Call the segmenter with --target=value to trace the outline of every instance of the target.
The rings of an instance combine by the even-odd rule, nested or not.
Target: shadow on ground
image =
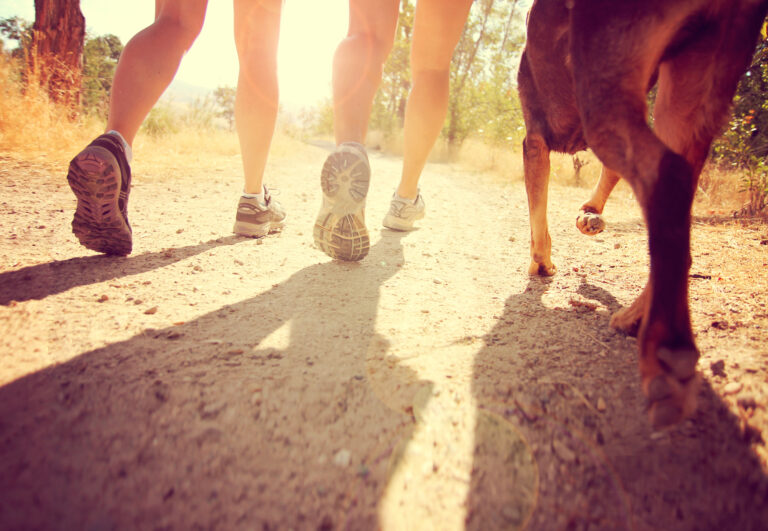
[[[377,502],[386,483],[387,461],[394,445],[409,433],[413,420],[398,404],[410,401],[399,397],[384,405],[379,396],[414,394],[422,384],[409,369],[384,363],[388,342],[374,332],[381,285],[402,266],[401,234],[388,233],[371,249],[370,258],[359,264],[328,262],[308,267],[256,297],[222,308],[183,325],[145,332],[130,339],[88,352],[69,362],[42,370],[0,388],[0,507],[0,529],[224,528],[376,528]]]
[[[738,421],[706,383],[700,392],[698,410],[692,420],[669,432],[653,434],[646,419],[637,370],[635,341],[608,329],[608,315],[619,307],[610,292],[583,282],[579,294],[606,307],[610,312],[596,312],[583,308],[549,308],[544,302],[551,283],[546,279],[532,278],[524,292],[510,296],[497,326],[485,337],[485,345],[476,358],[473,387],[480,407],[506,418],[529,441],[539,466],[538,497],[529,528],[533,529],[764,529],[768,518],[768,481]],[[505,493],[491,490],[481,469],[474,469],[469,504],[468,528],[487,529],[487,521],[497,521],[497,528],[509,527],[509,519],[504,520]]]
[[[73,529],[152,528],[375,529],[380,523],[379,504],[391,472],[389,464],[394,448],[409,438],[414,426],[410,406],[428,383],[387,356],[389,341],[375,332],[381,288],[403,264],[402,234],[385,232],[366,260],[357,264],[329,262],[307,267],[266,292],[181,325],[142,333],[0,387],[0,528]],[[608,314],[619,306],[609,292],[583,281],[578,294],[609,311],[581,306],[558,308],[546,303],[550,282],[533,277],[524,291],[509,297],[495,327],[486,335],[474,362],[473,391],[480,408],[466,522],[469,529],[502,529],[529,523],[530,529],[763,529],[768,517],[768,483],[736,420],[707,385],[702,389],[699,410],[691,422],[660,436],[649,431],[638,383],[635,342],[608,329]],[[81,280],[63,280],[36,293],[41,297],[84,282],[98,282],[103,272]],[[180,256],[205,250],[194,246],[173,253]],[[137,261],[137,272],[159,266]]]
[[[13,301],[41,300],[48,296],[57,294],[79,286],[94,284],[109,280],[142,273],[166,266],[220,246],[232,245],[249,239],[235,235],[212,240],[194,245],[124,257],[117,257],[101,255],[92,255],[39,264],[0,274],[0,305],[6,305]]]

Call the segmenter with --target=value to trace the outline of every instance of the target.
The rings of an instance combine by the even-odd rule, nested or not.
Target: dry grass
[[[51,103],[45,93],[33,89],[22,92],[16,65],[0,55],[0,152],[12,158],[60,165],[66,164],[75,153],[103,131],[105,125],[97,119],[84,117],[74,122],[68,119],[66,110]],[[234,132],[215,129],[199,129],[187,127],[178,132],[161,136],[138,135],[134,143],[134,152],[141,167],[152,168],[152,175],[176,174],[182,168],[203,167],[214,157],[239,157],[240,148],[237,136]],[[453,162],[481,177],[499,183],[523,180],[522,157],[518,145],[490,146],[475,138],[465,141],[458,152],[453,152],[444,141],[439,141],[432,151],[429,161],[438,163]],[[740,174],[707,164],[702,174],[693,212],[698,216],[727,215],[739,210],[748,199],[742,188]],[[584,165],[576,179],[572,157],[554,153],[551,158],[551,183],[590,189],[598,181],[601,163],[588,151],[579,155]],[[275,161],[292,155],[301,149],[297,141],[278,128],[271,146],[270,160]],[[387,136],[371,131],[366,144],[391,154],[402,155],[403,148],[402,134]],[[622,182],[617,192],[631,194],[631,189]]]
[[[23,92],[18,73],[18,67],[0,55],[0,153],[11,158],[60,166],[66,164],[79,150],[104,131],[104,122],[91,117],[82,117],[75,121],[68,120],[67,110],[52,103],[42,91],[32,89]],[[140,169],[151,168],[153,175],[176,174],[176,170],[194,167],[205,167],[213,157],[231,157],[239,159],[240,149],[238,138],[235,132],[211,128],[203,129],[185,126],[177,132],[154,137],[141,131],[135,139],[133,147],[136,162]],[[272,143],[270,158],[275,159],[286,157],[295,152],[297,142],[278,129]]]
[[[736,212],[740,211],[749,198],[748,194],[742,190],[741,173],[725,169],[710,163],[705,166],[701,175],[693,209],[696,216],[729,216]],[[489,146],[477,140],[469,139],[464,144],[459,152],[453,159],[467,169],[489,175],[503,182],[522,180],[524,176],[521,148],[517,147],[503,147]],[[551,154],[551,182],[556,184],[591,189],[598,181],[601,168],[601,164],[591,151],[579,153],[579,157],[583,164],[578,179],[575,175],[572,156],[556,153]],[[444,146],[436,146],[435,160],[447,160],[452,157]],[[632,194],[632,190],[626,182],[622,181],[618,185],[615,193]],[[584,193],[584,200],[588,198],[588,192]]]
[[[748,192],[743,191],[742,176],[740,172],[725,169],[714,164],[709,164],[704,167],[701,176],[694,211],[699,216],[715,215],[717,216],[730,215],[735,212],[739,212],[749,200]]]
[[[72,146],[87,143],[102,127],[96,120],[84,119],[74,122],[68,119],[66,110],[51,104],[46,94],[32,86],[23,94],[16,67],[4,57],[0,56],[0,152],[16,158],[33,159],[42,159],[48,162],[59,162],[71,157]]]
[[[217,129],[204,129],[185,127],[177,132],[156,136],[147,135],[141,132],[137,135],[133,146],[135,174],[141,178],[150,178],[183,177],[191,172],[206,171],[212,168],[225,169],[232,172],[234,167],[242,175],[241,151],[237,134],[233,131]],[[290,137],[278,127],[271,143],[268,163],[272,164],[281,160],[295,155],[307,146]]]

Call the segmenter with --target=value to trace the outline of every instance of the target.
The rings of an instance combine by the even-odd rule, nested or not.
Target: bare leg
[[[262,193],[263,176],[271,141],[273,136],[278,107],[277,53],[282,1],[278,0],[234,0],[235,39],[240,66],[235,107],[236,124],[241,148],[245,179],[244,192],[254,194]]]
[[[596,235],[603,231],[605,227],[605,223],[602,214],[605,204],[610,194],[621,178],[617,172],[613,171],[603,165],[599,180],[592,192],[590,199],[582,205],[576,223],[577,227],[583,234],[590,235]]]
[[[156,0],[156,19],[154,23],[137,34],[127,44],[120,58],[113,81],[107,130],[118,130],[130,145],[144,119],[173,79],[184,53],[189,49],[202,27],[208,0]]]
[[[336,143],[351,142],[364,143],[374,96],[380,84],[383,65],[391,49],[397,24],[399,0],[350,0],[349,6],[350,14],[349,27],[347,36],[339,45],[334,56],[333,71],[334,124]]]
[[[149,112],[173,78],[184,54],[199,34],[205,15],[207,0],[156,0],[155,22],[136,35],[127,44],[122,54],[113,81],[107,130],[117,130],[129,145],[133,143],[136,133]],[[115,135],[101,135],[71,160],[67,180],[78,201],[71,228],[83,246],[101,253],[124,256],[132,252],[132,230],[128,221],[128,204],[131,176],[129,161],[131,153]]]
[[[412,87],[406,106],[404,130],[404,163],[401,179],[397,191],[398,195],[404,198],[415,199],[418,193],[418,181],[429,154],[442,128],[448,105],[450,65],[454,49],[461,35],[472,1],[468,0],[457,0],[450,2],[438,0],[420,0],[416,7],[411,55]]]

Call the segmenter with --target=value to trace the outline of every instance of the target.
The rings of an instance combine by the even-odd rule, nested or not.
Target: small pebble
[[[711,363],[710,367],[713,375],[718,376],[726,376],[725,369],[725,361],[721,359]]]
[[[109,298],[107,295],[101,295],[97,300],[97,302],[101,303],[106,301],[110,299]]]
[[[501,512],[503,517],[508,521],[515,522],[522,520],[522,515],[521,510],[518,506],[507,505],[502,508]]]
[[[144,314],[148,315],[152,315],[156,313],[157,313],[158,309],[157,305],[144,311]]]
[[[748,409],[756,409],[757,403],[754,397],[750,396],[745,396],[737,400],[737,404],[743,409],[747,410]]]
[[[598,411],[603,412],[607,409],[607,405],[605,401],[601,396],[597,401],[596,407]]]
[[[571,462],[575,460],[576,456],[574,452],[563,443],[559,441],[555,440],[552,444],[553,451],[561,460],[567,462]]]
[[[744,385],[740,382],[731,382],[726,384],[723,390],[723,395],[730,395],[735,394],[741,391]]]
[[[339,450],[334,456],[333,459],[334,464],[341,467],[346,467],[350,464],[351,458],[351,452],[346,449]]]
[[[221,411],[225,409],[227,405],[226,402],[220,401],[206,404],[201,408],[200,413],[202,418],[212,418],[217,416]]]

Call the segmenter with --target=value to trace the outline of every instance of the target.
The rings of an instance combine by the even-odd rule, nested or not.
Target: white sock
[[[265,194],[262,190],[262,193],[258,194],[252,194],[244,192],[242,193],[242,197],[248,198],[251,199],[257,199],[261,204],[265,203]]]
[[[401,196],[396,192],[395,193],[395,198],[401,201],[410,203],[415,205],[418,198],[418,192],[416,198],[412,199],[403,197]]]
[[[131,147],[124,138],[117,130],[111,130],[106,133],[116,136],[121,142],[124,148],[126,158],[128,163],[130,163],[132,159],[132,149]]]

